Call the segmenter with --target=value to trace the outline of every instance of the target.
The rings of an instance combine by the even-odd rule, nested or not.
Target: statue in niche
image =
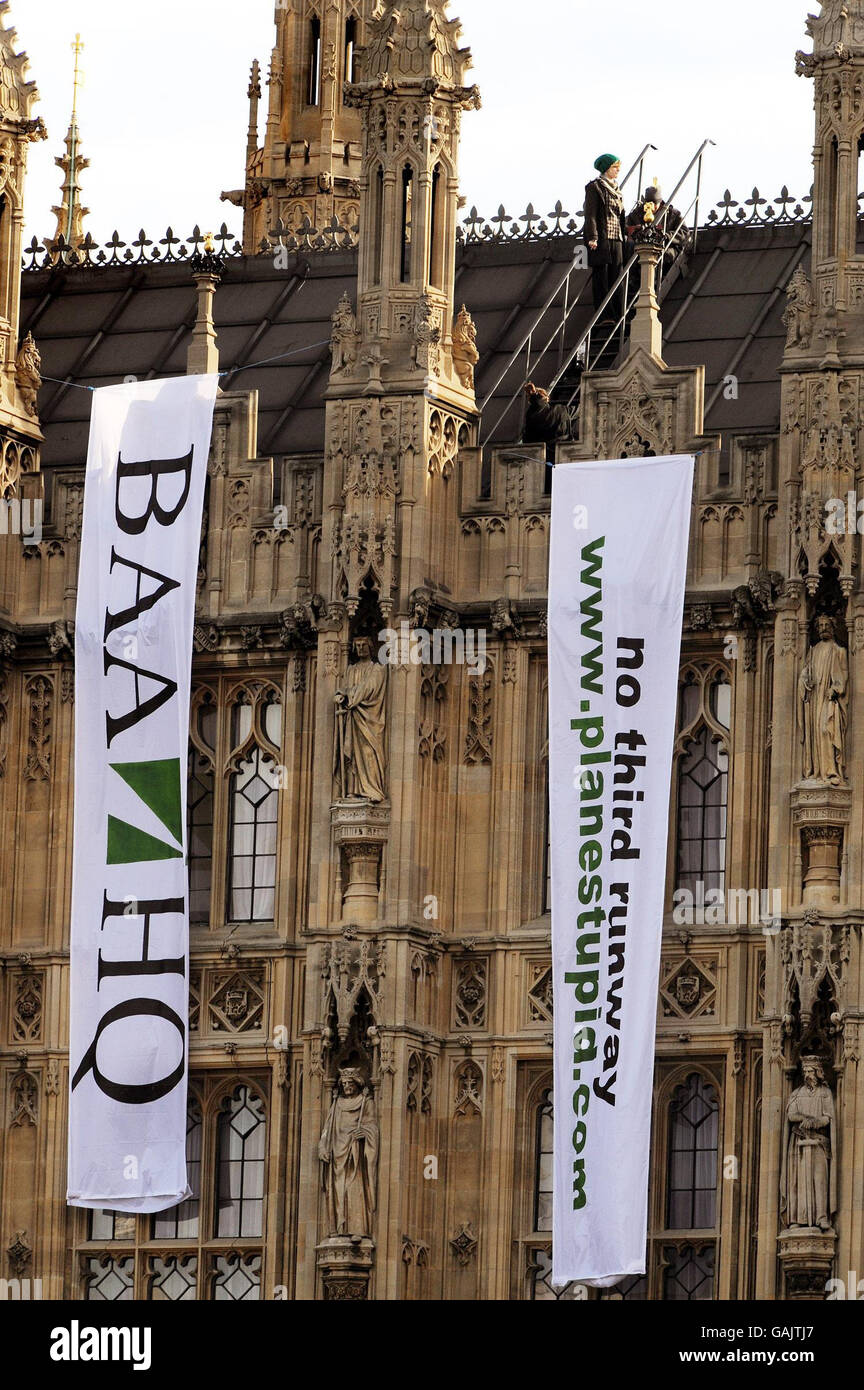
[[[474,369],[479,360],[479,352],[476,345],[477,331],[472,318],[464,303],[454,321],[452,337],[452,352],[454,368],[463,389],[474,391]]]
[[[832,1230],[832,1218],[836,1210],[836,1116],[833,1096],[825,1080],[821,1059],[816,1056],[804,1056],[801,1060],[803,1083],[791,1095],[787,1105],[781,1172],[781,1210],[787,1226],[793,1228],[818,1228],[824,1231]]]
[[[349,297],[346,292],[340,300],[331,318],[332,329],[331,336],[332,368],[333,374],[347,374],[355,367],[358,341],[357,322]]]
[[[440,365],[440,354],[441,332],[436,311],[430,296],[424,293],[419,298],[414,312],[412,358],[414,365],[420,369],[437,375]]]
[[[373,1095],[358,1067],[344,1067],[339,1069],[339,1077],[319,1144],[319,1156],[322,1166],[322,1184],[327,1200],[328,1236],[371,1236],[375,1208],[379,1134]]]
[[[799,346],[806,347],[810,345],[814,314],[814,298],[811,284],[800,265],[793,275],[787,287],[788,302],[783,315],[783,321],[787,330],[787,348]]]
[[[372,659],[372,643],[368,637],[358,637],[353,644],[356,661],[348,668],[345,685],[336,691],[337,749],[337,764],[336,771],[342,800],[364,800],[380,804],[385,798],[384,746],[386,717],[385,705],[387,678],[386,666]]]
[[[817,641],[810,647],[799,681],[799,700],[801,708],[803,755],[803,776],[836,785],[845,782],[845,750],[848,713],[848,658],[846,650],[836,641],[833,620],[823,613],[816,621]]]
[[[16,361],[15,376],[17,386],[26,411],[32,418],[37,419],[37,396],[42,384],[41,370],[41,356],[31,333],[28,332],[21,345]]]

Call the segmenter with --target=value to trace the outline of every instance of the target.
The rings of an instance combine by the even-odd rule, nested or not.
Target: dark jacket
[[[612,211],[615,201],[613,192],[605,179],[599,177],[586,186],[585,194],[583,239],[587,247],[591,241],[598,241],[597,250],[588,252],[589,266],[608,264],[611,258],[606,230],[607,213]],[[621,238],[626,247],[628,236],[626,218],[622,202],[620,213]]]
[[[529,396],[527,404],[523,442],[530,443],[568,441],[572,438],[572,419],[566,406],[562,404],[553,404],[539,396]]]

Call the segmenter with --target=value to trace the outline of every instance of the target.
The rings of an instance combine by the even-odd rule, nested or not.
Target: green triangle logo
[[[182,858],[182,852],[148,833],[109,814],[108,824],[107,863],[113,865]]]
[[[182,844],[180,761],[178,758],[161,760],[115,764],[111,766],[165,826],[177,842]],[[154,844],[160,843],[153,839]]]

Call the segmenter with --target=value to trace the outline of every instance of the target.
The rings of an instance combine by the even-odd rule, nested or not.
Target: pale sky
[[[595,155],[608,150],[621,155],[627,165],[647,141],[659,147],[644,171],[668,192],[705,136],[717,141],[705,167],[706,210],[728,187],[740,202],[758,185],[763,195],[776,196],[784,182],[799,199],[810,190],[813,135],[812,83],[794,74],[794,51],[809,47],[804,28],[808,0],[618,0],[614,5],[582,0],[452,0],[449,13],[462,19],[484,108],[464,116],[461,167],[462,194],[488,217],[503,203],[510,214],[521,214],[529,200],[544,216],[559,198],[570,213],[579,211]],[[54,164],[68,126],[72,91],[72,42],[77,28],[86,44],[78,123],[91,168],[82,175],[83,201],[92,211],[84,226],[102,241],[116,228],[127,241],[142,228],[159,237],[168,225],[185,236],[197,222],[207,232],[225,220],[239,234],[241,211],[219,201],[220,191],[241,186],[248,116],[247,90],[250,61],[258,56],[265,74],[274,33],[273,0],[153,0],[135,5],[109,0],[13,0],[10,15],[42,96],[37,110],[49,129],[49,141],[31,147],[27,193],[27,239],[53,234],[61,174]]]

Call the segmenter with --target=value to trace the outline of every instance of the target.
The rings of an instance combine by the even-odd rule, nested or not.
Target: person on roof
[[[681,214],[675,207],[665,202],[656,184],[646,188],[643,198],[631,211],[626,218],[628,236],[632,237],[635,230],[646,225],[649,221],[663,232],[666,249],[664,253],[663,270],[664,274],[669,270],[679,255],[689,247],[690,241],[689,229],[684,226]]]
[[[598,157],[594,164],[599,176],[586,186],[585,195],[583,238],[588,250],[588,259],[592,272],[592,284],[595,310],[601,306],[621,274],[625,261],[625,253],[628,249],[628,236],[623,199],[618,184],[621,167],[620,159],[615,154],[607,153]],[[603,317],[616,322],[622,313],[622,296],[619,290],[604,311]]]
[[[523,436],[523,443],[543,443],[550,444],[569,441],[572,437],[572,418],[566,405],[551,403],[548,392],[529,381],[524,388],[527,399],[525,422]]]

